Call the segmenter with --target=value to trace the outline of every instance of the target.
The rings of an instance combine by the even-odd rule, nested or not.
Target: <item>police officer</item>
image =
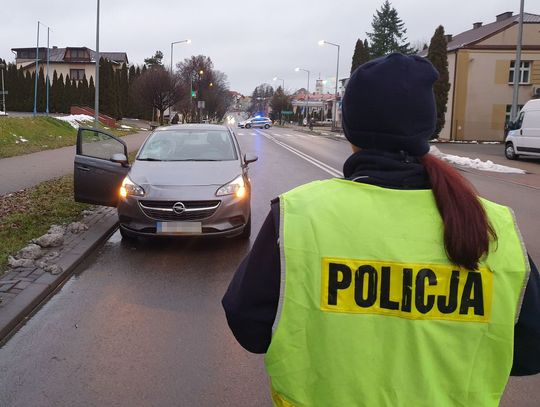
[[[285,193],[276,200],[250,252],[237,271],[222,301],[230,328],[242,346],[253,353],[266,353],[265,363],[271,382],[272,398],[275,406],[498,406],[509,375],[537,374],[540,370],[540,280],[537,269],[527,254],[511,209],[478,197],[469,183],[451,167],[429,154],[428,140],[435,130],[436,113],[432,86],[439,75],[428,61],[419,57],[393,54],[365,63],[352,74],[343,99],[343,128],[354,152],[344,164],[344,178],[312,182]]]

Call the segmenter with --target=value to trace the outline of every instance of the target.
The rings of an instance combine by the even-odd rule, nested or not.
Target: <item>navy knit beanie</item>
[[[438,77],[438,72],[427,59],[416,56],[407,56],[397,53],[370,61],[357,68],[352,74],[346,87],[342,103],[343,126],[346,138],[353,144],[361,148],[396,152],[404,151],[413,156],[422,156],[429,151],[428,141],[435,131],[436,123],[436,111],[433,86]]]

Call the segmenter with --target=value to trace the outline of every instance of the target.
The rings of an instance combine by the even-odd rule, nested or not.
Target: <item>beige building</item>
[[[49,75],[52,82],[52,77],[55,69],[59,78],[62,73],[64,78],[69,74],[69,77],[77,81],[82,80],[85,75],[88,81],[95,75],[95,64],[96,52],[86,47],[72,47],[60,48],[54,47],[49,49]],[[13,48],[12,51],[16,53],[16,64],[18,69],[22,68],[32,73],[35,71],[36,47],[31,48]],[[105,58],[111,61],[115,69],[119,69],[124,63],[129,67],[129,61],[125,52],[100,52],[100,57]],[[45,73],[47,58],[47,47],[40,47],[38,50],[38,62],[40,69],[42,66]]]
[[[509,117],[512,100],[514,67],[518,29],[518,15],[507,12],[496,16],[496,21],[490,24],[474,23],[472,29],[455,36],[448,36],[448,58],[450,87],[445,126],[440,135],[440,139],[462,140],[503,141],[505,122]],[[540,97],[540,15],[525,14],[524,20],[519,92],[519,106],[534,97]]]

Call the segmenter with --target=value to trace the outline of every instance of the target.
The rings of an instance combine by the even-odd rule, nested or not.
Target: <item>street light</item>
[[[170,69],[171,77],[173,73],[173,47],[175,44],[186,43],[184,44],[189,44],[191,43],[191,39],[184,39],[186,40],[174,41],[176,42],[171,42],[171,52]],[[169,107],[169,121],[171,118],[171,107]]]
[[[2,88],[3,112],[6,113],[5,92],[4,83],[4,70],[6,67],[6,65],[2,63],[0,63],[1,76]]]
[[[99,67],[100,63],[99,40],[99,31],[100,9],[100,0],[97,0],[97,8],[96,31],[96,48],[95,65],[96,63],[95,72],[95,98],[94,127],[97,128],[99,121]]]
[[[36,58],[35,59],[35,75],[34,98],[34,103],[33,116],[35,117],[37,113],[37,93],[39,70],[39,33],[40,25],[47,27],[47,66],[47,75],[46,73],[47,83],[46,89],[47,95],[47,106],[46,111],[48,116],[48,99],[49,93],[48,84],[49,74],[48,76],[49,64],[49,34],[50,28],[46,25],[39,21],[38,20],[37,31]]]
[[[310,71],[302,68],[297,67],[295,70],[296,72],[303,71],[307,73],[307,89],[305,101],[305,111],[306,119],[308,116],[308,105],[309,89],[310,75]],[[307,118],[306,121],[307,123]]]
[[[331,45],[337,47],[337,62],[336,71],[335,92],[334,113],[333,112],[332,129],[335,130],[336,128],[337,107],[338,97],[338,85],[339,65],[340,45],[330,42],[324,40],[320,40],[317,45],[323,46],[326,44]]]
[[[273,80],[274,81],[281,80],[282,82],[282,89],[284,92],[284,79],[278,77],[274,77]]]
[[[176,42],[171,42],[171,56],[170,69],[172,75],[173,69],[173,45],[181,43],[189,44],[191,43],[191,39],[184,39],[186,40],[174,41]]]

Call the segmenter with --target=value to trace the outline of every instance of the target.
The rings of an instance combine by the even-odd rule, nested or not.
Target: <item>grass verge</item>
[[[0,276],[6,268],[8,256],[16,252],[26,245],[31,239],[36,238],[46,233],[50,226],[54,224],[66,224],[80,219],[82,210],[86,209],[90,205],[75,203],[73,196],[73,177],[71,175],[43,182],[35,187],[1,197],[0,199]]]
[[[4,158],[64,147],[74,145],[76,141],[77,130],[68,123],[51,117],[42,117],[0,117],[0,158]],[[113,134],[117,136],[123,136],[137,132],[139,129],[132,128],[130,129],[110,129],[101,127],[105,131]],[[87,124],[91,127],[92,123]]]

